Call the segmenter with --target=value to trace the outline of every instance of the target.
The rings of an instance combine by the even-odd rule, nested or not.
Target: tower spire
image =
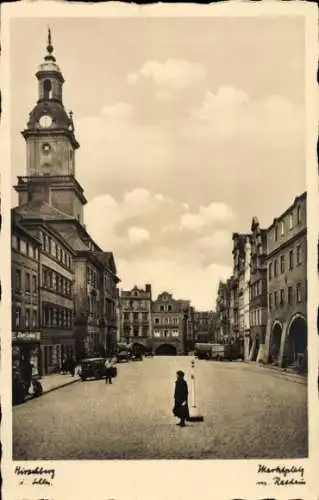
[[[44,59],[47,61],[51,61],[55,62],[56,59],[55,58],[53,55],[53,51],[54,49],[52,43],[51,34],[51,30],[49,26],[48,29],[48,35],[47,52],[48,52]]]

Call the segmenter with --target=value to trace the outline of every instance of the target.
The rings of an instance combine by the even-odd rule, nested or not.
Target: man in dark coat
[[[187,383],[184,379],[184,372],[178,370],[177,375],[177,379],[175,383],[174,402],[175,402],[173,410],[173,414],[181,420],[177,425],[182,426],[180,427],[185,427],[185,420],[189,419],[188,396],[188,387]]]

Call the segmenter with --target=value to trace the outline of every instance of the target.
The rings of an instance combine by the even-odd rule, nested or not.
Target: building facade
[[[227,341],[230,335],[230,290],[228,284],[220,281],[219,283],[216,302],[216,342],[223,342]]]
[[[11,285],[12,291],[11,295],[12,299],[12,364],[18,368],[26,367],[27,363],[31,362],[35,373],[42,374],[44,357],[41,348],[40,313],[40,295],[39,291],[40,259],[41,242],[24,228],[18,217],[13,214],[11,221]]]
[[[213,311],[198,311],[194,310],[194,334],[196,342],[212,342],[214,333],[213,328]]]
[[[134,286],[132,290],[121,290],[120,295],[120,332],[121,342],[129,344],[138,344],[142,351],[149,350],[153,350],[152,333],[152,289],[150,284],[146,284],[144,289]]]
[[[187,332],[188,311],[185,307],[185,301],[175,300],[171,294],[167,292],[160,293],[156,300],[152,302],[152,334],[154,349],[155,353],[169,355],[184,354],[186,350]]]
[[[267,257],[268,315],[266,342],[266,361],[283,366],[295,366],[305,370],[307,366],[307,215],[306,192],[295,199],[292,205],[280,216],[274,220],[267,232],[267,243],[268,253]]]
[[[83,218],[83,209],[86,201],[83,188],[75,178],[75,155],[80,146],[76,139],[72,113],[66,113],[62,97],[64,78],[53,54],[53,47],[49,30],[47,53],[36,74],[38,82],[38,99],[30,114],[26,129],[22,133],[26,143],[27,175],[18,177],[18,182],[15,188],[18,193],[19,205],[14,210],[33,231],[39,231],[34,225],[42,226],[41,285],[42,320],[50,331],[55,327],[55,347],[48,345],[48,366],[53,367],[58,365],[64,343],[71,346],[71,333],[73,329],[73,343],[76,356],[79,360],[83,356],[113,351],[116,340],[116,286],[119,281],[112,252],[104,252],[93,240],[86,230]]]
[[[250,275],[250,327],[251,343],[249,357],[250,361],[258,361],[264,359],[265,351],[265,346],[267,319],[267,234],[267,230],[261,228],[258,220],[255,216],[252,220],[251,231],[251,252]]]
[[[250,258],[251,252],[250,235],[234,233],[233,238],[234,279],[238,282],[238,311],[239,333],[240,342],[243,342],[244,352],[244,359],[248,361],[251,343],[250,332],[250,312],[249,308],[250,294]]]

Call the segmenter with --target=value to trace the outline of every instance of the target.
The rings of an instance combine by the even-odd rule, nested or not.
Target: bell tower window
[[[46,79],[43,83],[43,91],[44,99],[51,99],[52,97],[52,85],[50,80]]]

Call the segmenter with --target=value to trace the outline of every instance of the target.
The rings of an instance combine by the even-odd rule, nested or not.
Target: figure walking
[[[177,371],[177,379],[175,383],[174,402],[173,414],[181,421],[177,424],[181,427],[185,427],[185,421],[189,419],[188,394],[188,387],[187,383],[184,378],[185,374],[181,371]]]

